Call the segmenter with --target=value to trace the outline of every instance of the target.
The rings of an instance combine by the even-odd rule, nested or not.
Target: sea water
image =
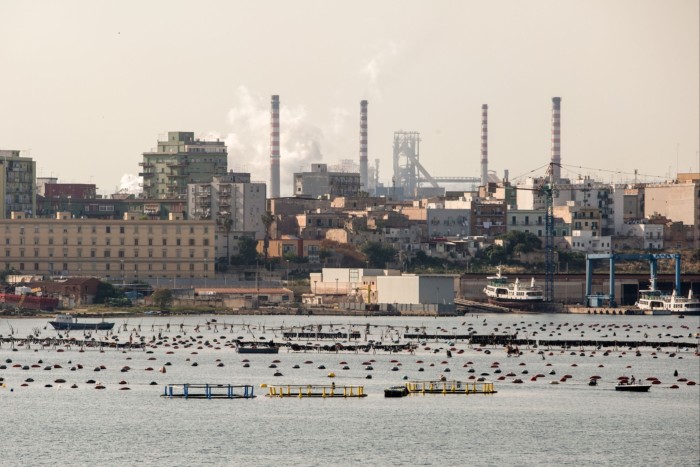
[[[699,317],[613,316],[514,314],[436,318],[388,318],[267,316],[153,317],[116,319],[115,334],[122,343],[131,339],[178,336],[191,342],[189,348],[157,346],[139,350],[94,349],[18,348],[14,352],[7,343],[0,348],[4,388],[0,389],[0,465],[437,465],[464,464],[479,465],[698,465],[700,461],[700,385],[689,386],[678,378],[700,382],[700,364],[694,348],[639,348],[617,347],[604,357],[605,348],[547,349],[543,344],[547,338],[642,340],[645,333],[649,339],[697,343]],[[370,340],[389,342],[405,332],[405,326],[432,334],[466,334],[469,327],[479,334],[518,332],[518,337],[537,336],[541,341],[539,348],[523,349],[521,357],[508,357],[502,348],[472,346],[448,339],[421,342],[415,354],[382,352],[296,353],[282,349],[279,354],[239,354],[222,343],[233,338],[282,340],[280,327],[311,325],[329,332],[331,323],[334,331],[358,330]],[[493,395],[415,395],[385,400],[382,389],[409,380],[448,379],[463,380],[486,373],[498,392]],[[185,400],[160,397],[167,383],[198,383],[253,384],[258,397],[247,400]],[[364,385],[367,398],[269,398],[261,384],[327,384]],[[20,337],[38,331],[43,336],[56,336],[44,320],[1,319],[0,335]],[[615,392],[614,384],[621,375],[662,380],[647,393]],[[85,381],[96,380],[107,388],[99,391]],[[592,375],[601,376],[598,386],[587,386]],[[40,365],[27,371],[12,365]],[[493,363],[498,361],[501,373],[494,373]],[[559,380],[566,374],[573,376],[564,383]],[[35,379],[25,387],[20,386],[28,378]],[[83,333],[72,332],[71,337],[82,338]],[[517,377],[496,378],[512,372]],[[79,363],[84,369],[70,371]],[[530,381],[538,373],[546,376]],[[364,369],[370,360],[373,370]],[[278,359],[276,370],[269,366]]]

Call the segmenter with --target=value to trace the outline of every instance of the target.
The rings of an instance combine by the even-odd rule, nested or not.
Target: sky
[[[369,161],[380,160],[380,181],[391,185],[393,133],[400,130],[421,132],[420,160],[432,176],[479,177],[481,104],[489,105],[489,168],[501,177],[506,168],[512,180],[544,174],[551,152],[551,97],[562,97],[562,176],[590,176],[603,181],[623,182],[635,178],[658,181],[681,172],[700,171],[700,3],[696,0],[503,0],[201,1],[0,0],[0,149],[19,149],[37,162],[37,176],[58,178],[62,183],[95,183],[104,195],[136,181],[142,156],[170,131],[193,131],[200,138],[219,138],[228,142],[230,170],[251,172],[253,180],[269,182],[270,95],[279,94],[281,105],[281,195],[291,195],[292,172],[308,171],[312,162],[335,164],[344,159],[359,160],[359,101],[369,100]]]

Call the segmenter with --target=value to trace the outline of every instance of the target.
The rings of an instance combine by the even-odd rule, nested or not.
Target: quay
[[[169,384],[165,386],[164,393],[160,396],[168,398],[197,399],[248,399],[256,397],[252,385],[213,384],[192,384],[187,383],[183,384]]]
[[[69,349],[74,346],[81,348],[112,349],[130,350],[133,349],[145,350],[145,343],[141,342],[127,342],[107,341],[92,339],[60,338],[47,337],[47,338],[28,337],[24,338],[6,337],[0,337],[0,348],[5,344],[9,344],[11,348],[22,347],[29,349],[34,345],[43,349],[52,348],[64,347]]]
[[[410,381],[405,384],[410,394],[445,394],[495,394],[494,385],[492,382],[473,382],[452,380],[448,381],[436,380],[428,380],[424,381]]]
[[[357,386],[347,385],[341,386],[332,384],[330,385],[272,385],[268,386],[268,397],[278,397],[319,398],[337,397],[346,398],[360,398],[368,396],[364,392],[364,386]]]

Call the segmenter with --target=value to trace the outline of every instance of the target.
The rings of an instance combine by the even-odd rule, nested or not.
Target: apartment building
[[[44,275],[64,275],[91,276],[128,281],[145,278],[214,277],[215,249],[215,225],[213,221],[183,220],[181,215],[171,214],[169,220],[141,220],[138,215],[127,214],[120,220],[77,219],[66,212],[57,213],[55,219],[37,218],[28,218],[22,212],[13,212],[10,219],[0,220],[0,231],[4,240],[2,255],[5,269],[15,269],[21,274]]]
[[[167,140],[158,140],[156,149],[143,153],[143,160],[140,164],[144,170],[138,174],[143,178],[143,185],[144,197],[148,199],[185,199],[187,195],[187,185],[191,183],[204,183],[211,182],[213,175],[225,175],[227,171],[227,149],[223,141],[210,141],[195,139],[193,132],[169,132]]]
[[[22,212],[32,214],[36,212],[36,163],[30,157],[22,157],[19,150],[0,150],[0,208],[0,219],[8,219],[13,211]]]

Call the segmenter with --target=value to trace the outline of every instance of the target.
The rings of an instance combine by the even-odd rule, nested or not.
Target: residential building
[[[480,236],[495,237],[505,233],[507,228],[507,206],[505,200],[473,198],[472,203],[472,208],[470,230],[470,236]]]
[[[335,197],[342,196],[354,197],[358,196],[360,189],[360,174],[348,172],[329,172],[326,164],[312,164],[311,172],[294,173],[293,180],[294,192],[295,196],[303,196],[315,198],[328,196],[331,199]]]
[[[30,158],[21,156],[19,150],[0,150],[0,219],[8,219],[13,211],[22,212],[33,216],[36,211],[36,162]]]
[[[0,230],[4,239],[4,249],[0,254],[4,259],[4,270],[15,269],[21,274],[90,276],[127,281],[143,278],[207,277],[214,274],[214,249],[215,225],[213,221],[183,220],[182,216],[171,213],[169,220],[141,220],[140,215],[126,214],[122,220],[77,219],[66,212],[58,213],[54,219],[28,218],[23,213],[13,212],[10,219],[0,220]]]
[[[169,132],[167,140],[158,140],[156,150],[143,153],[143,160],[140,164],[144,171],[138,174],[143,178],[143,189],[144,197],[148,199],[166,199],[170,198],[183,199],[187,198],[187,185],[191,183],[206,183],[211,182],[213,176],[227,174],[227,149],[223,141],[210,141],[195,139],[193,132]]]
[[[262,240],[265,236],[265,226],[263,222],[263,217],[266,212],[266,184],[259,182],[251,182],[250,173],[238,173],[230,172],[221,176],[214,176],[210,182],[189,185],[187,202],[188,206],[187,210],[190,218],[201,220],[213,220],[217,226],[216,247],[216,257],[229,257],[238,254],[238,241],[243,237],[249,237],[255,240]]]

